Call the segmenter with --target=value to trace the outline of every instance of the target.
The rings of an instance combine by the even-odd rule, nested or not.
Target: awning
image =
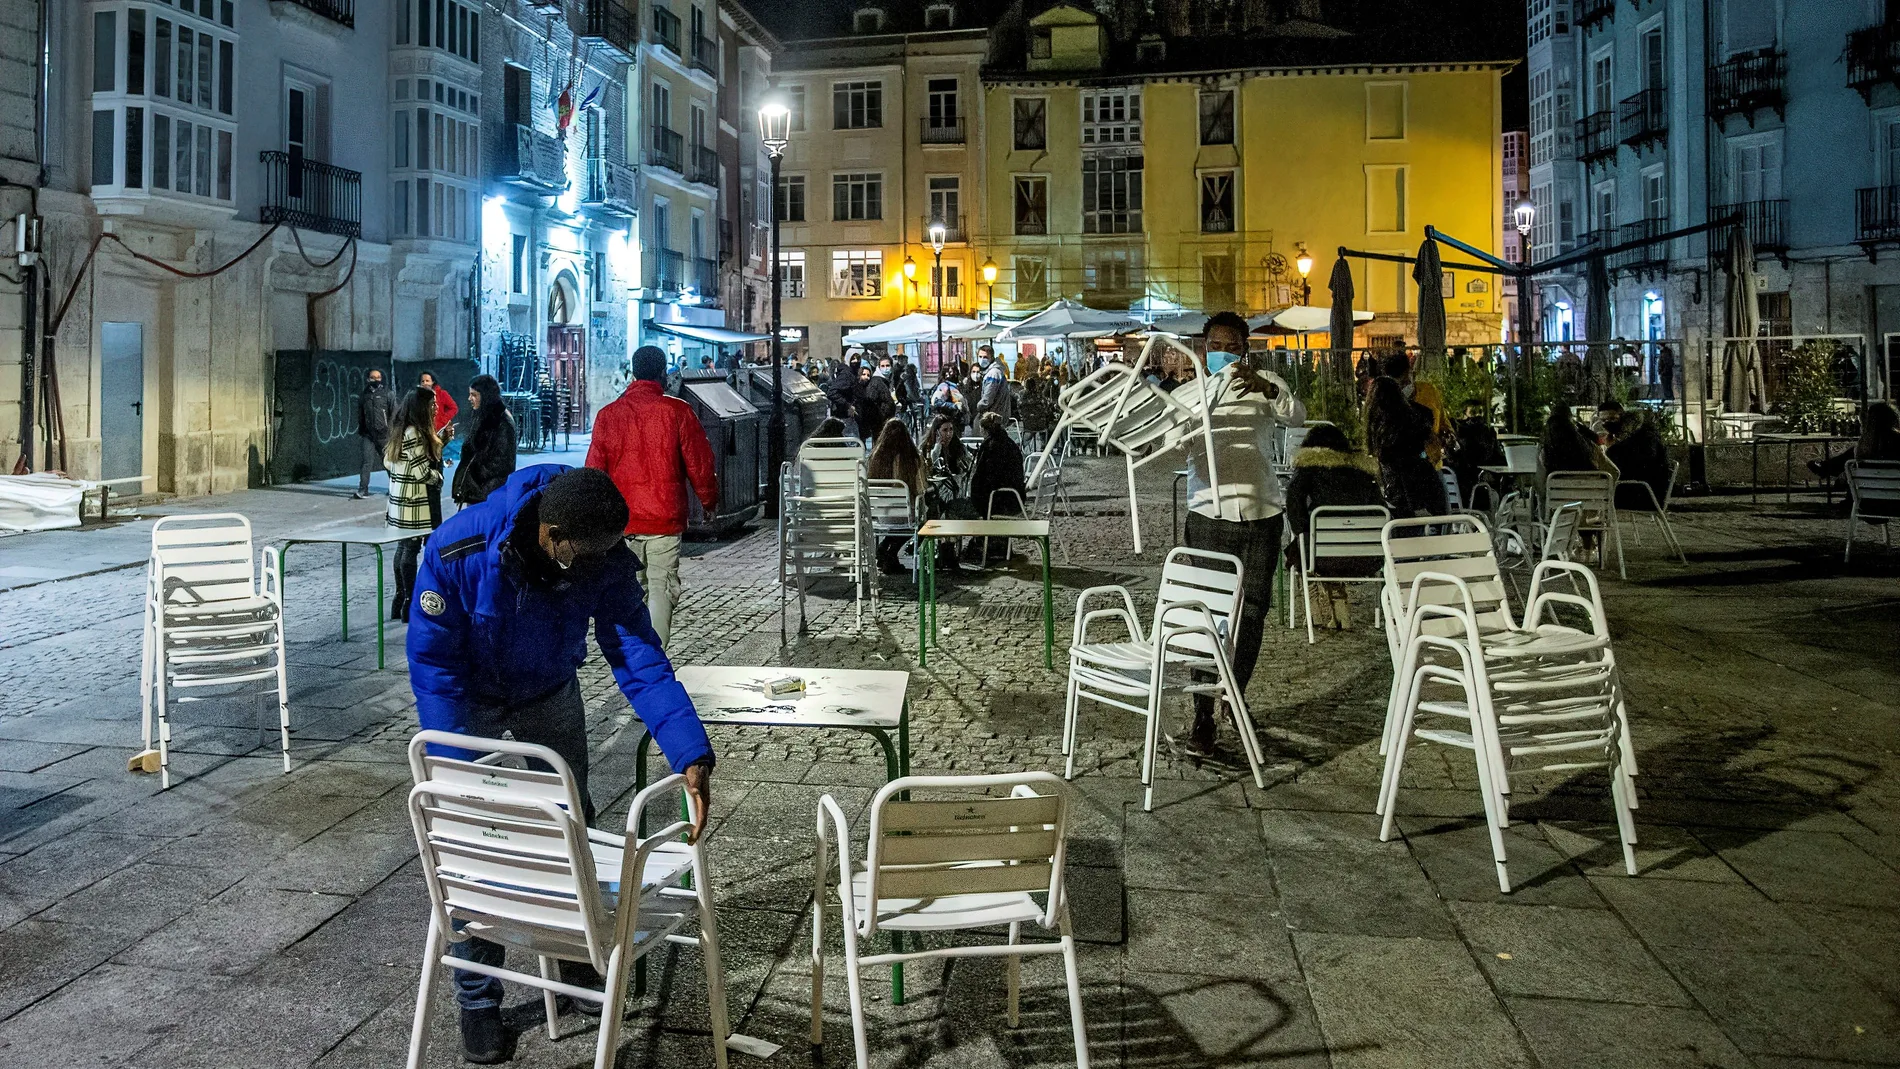
[[[647,326],[660,331],[703,343],[723,345],[740,344],[770,340],[770,335],[740,332],[724,328],[665,323],[648,319]]]

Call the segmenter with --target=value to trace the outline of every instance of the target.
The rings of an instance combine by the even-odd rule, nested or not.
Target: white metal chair
[[[912,538],[922,522],[922,496],[912,494],[909,484],[900,479],[869,479],[867,483],[867,503],[874,542],[886,538]],[[913,579],[917,567],[913,557]]]
[[[1320,573],[1328,561],[1383,559],[1382,532],[1390,517],[1388,510],[1379,506],[1322,506],[1310,512],[1307,535],[1299,539],[1299,559],[1293,578],[1300,586],[1309,644],[1316,643],[1311,594],[1313,585],[1320,583],[1383,583],[1383,576],[1331,576]],[[1294,599],[1288,598],[1289,627],[1293,627]],[[1376,607],[1374,621],[1378,625],[1380,614]]]
[[[827,793],[818,804],[812,959],[812,1045],[822,1045],[823,949],[828,851],[836,849],[836,881],[831,888],[838,900],[855,1056],[858,1069],[870,1069],[863,968],[931,958],[1005,957],[1009,1025],[1019,1024],[1020,958],[1030,955],[1059,955],[1063,958],[1077,1068],[1090,1066],[1076,952],[1064,882],[1068,798],[1066,786],[1047,771],[954,777],[904,777],[886,785],[871,799],[864,864],[853,863],[849,823],[835,799]],[[1007,942],[896,949],[902,933],[951,933],[1007,926]],[[1023,925],[1032,923],[1058,935],[1054,942],[1022,942]],[[865,949],[881,930],[892,933],[894,952],[868,955]],[[910,800],[913,792],[951,792],[955,797]],[[1008,788],[1008,798],[979,793]]]
[[[1042,464],[1042,452],[1026,456],[1027,482],[1031,500],[1024,514],[1049,521],[1052,538],[1061,554],[1065,564],[1070,563],[1070,554],[1055,521],[1058,504],[1064,516],[1073,517],[1074,513],[1063,478],[1060,454],[1052,454],[1047,465]]]
[[[812,578],[843,577],[853,584],[857,624],[862,625],[864,595],[869,590],[875,612],[877,590],[870,571],[874,559],[868,486],[861,446],[857,457],[821,454],[786,462],[780,474],[781,505],[779,518],[781,642],[786,638],[785,604],[788,586],[796,586],[802,634],[807,626],[805,595]]]
[[[1506,467],[1513,472],[1529,473],[1537,470],[1540,446],[1535,442],[1506,444],[1502,446]]]
[[[1606,471],[1567,471],[1549,473],[1546,477],[1544,503],[1546,515],[1567,503],[1574,502],[1581,504],[1583,513],[1579,526],[1580,533],[1594,533],[1598,535],[1598,566],[1604,566],[1610,543],[1613,539],[1620,578],[1627,579],[1627,574],[1615,501],[1616,476]]]
[[[1187,694],[1214,694],[1227,702],[1257,786],[1264,787],[1261,745],[1231,665],[1242,611],[1243,562],[1231,555],[1177,547],[1165,558],[1153,620],[1144,635],[1130,592],[1123,586],[1096,586],[1083,591],[1078,599],[1072,637],[1063,737],[1064,779],[1072,778],[1081,700],[1087,699],[1143,715],[1147,719],[1140,779],[1144,786],[1144,810],[1152,810],[1154,768],[1160,731],[1160,704],[1169,667],[1213,673],[1213,682],[1190,681],[1178,689]],[[1126,635],[1121,641],[1089,642],[1090,624],[1109,618],[1120,619]],[[1118,596],[1120,605],[1089,610],[1090,600],[1101,595]]]
[[[704,960],[715,1066],[725,1068],[728,1025],[711,884],[701,844],[680,841],[692,824],[682,819],[642,839],[633,831],[643,812],[659,798],[685,797],[683,776],[672,775],[643,789],[633,800],[625,836],[588,828],[572,773],[558,755],[544,746],[423,730],[410,741],[410,761],[414,780],[408,803],[430,899],[430,917],[407,1065],[419,1069],[426,1060],[430,1018],[443,968],[462,969],[539,988],[543,993],[549,1039],[559,1039],[556,994],[603,1004],[594,1066],[609,1069],[616,1059],[627,987],[636,961],[663,945],[698,945]],[[538,975],[452,957],[447,944],[473,936],[537,956]],[[550,961],[588,962],[604,977],[600,991],[569,984],[550,977]],[[455,757],[429,753],[430,745],[461,750]],[[509,758],[524,759],[531,767],[518,769],[502,763]]]
[[[1866,461],[1854,460],[1847,463],[1845,473],[1848,484],[1851,504],[1847,521],[1843,562],[1849,562],[1859,523],[1868,523],[1882,526],[1885,544],[1890,547],[1893,523],[1900,519],[1900,461]]]
[[[131,768],[160,773],[162,790],[170,787],[170,693],[259,682],[274,685],[283,770],[290,771],[286,649],[282,623],[281,579],[272,553],[255,556],[248,518],[234,513],[163,517],[154,524],[144,607],[141,674],[142,751],[130,760]]]
[[[1655,520],[1667,544],[1677,555],[1680,562],[1686,565],[1686,556],[1674,532],[1668,513],[1680,464],[1672,460],[1669,466],[1669,481],[1662,498],[1658,500],[1652,485],[1640,480],[1621,480],[1616,483],[1616,491],[1621,492],[1625,487],[1640,491],[1648,499],[1651,507],[1648,511],[1637,509],[1632,511],[1639,516],[1647,515]]]

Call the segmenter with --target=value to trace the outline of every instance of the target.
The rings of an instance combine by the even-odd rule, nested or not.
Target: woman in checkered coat
[[[396,589],[390,610],[392,619],[407,621],[419,556],[426,534],[435,527],[430,506],[430,486],[439,486],[442,479],[442,444],[435,431],[436,396],[431,388],[417,387],[405,395],[392,425],[385,459],[389,482],[386,526],[395,530],[419,532],[398,544],[395,563]]]

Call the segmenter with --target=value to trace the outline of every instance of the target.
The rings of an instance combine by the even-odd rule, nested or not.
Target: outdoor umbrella
[[[1328,282],[1332,295],[1331,315],[1329,324],[1334,367],[1348,382],[1352,377],[1351,353],[1353,342],[1353,326],[1355,319],[1352,309],[1354,289],[1350,265],[1345,257],[1343,247]]]
[[[1737,226],[1732,229],[1728,250],[1727,316],[1729,335],[1725,345],[1724,390],[1724,408],[1730,412],[1765,411],[1767,400],[1756,336],[1760,325],[1752,244],[1744,227]]]
[[[865,345],[881,343],[906,343],[936,340],[938,330],[938,317],[932,312],[917,311],[883,323],[846,334],[842,341],[848,345]],[[942,331],[948,337],[981,326],[980,320],[946,315],[941,317]]]
[[[1144,326],[1139,319],[1126,313],[1098,310],[1067,299],[1060,299],[1042,311],[1008,328],[1001,337],[1008,339],[1047,337],[1100,336],[1137,330]]]
[[[1418,288],[1418,307],[1417,330],[1419,352],[1417,372],[1422,373],[1443,369],[1445,362],[1445,346],[1447,327],[1445,309],[1445,295],[1442,291],[1442,265],[1437,243],[1430,237],[1421,243],[1412,274]]]
[[[1585,370],[1586,400],[1596,402],[1606,397],[1611,376],[1609,346],[1611,332],[1610,285],[1605,257],[1598,255],[1590,258],[1587,267],[1588,304],[1587,308],[1586,339],[1589,343]]]

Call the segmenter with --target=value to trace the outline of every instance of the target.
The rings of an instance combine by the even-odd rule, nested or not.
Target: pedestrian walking
[[[588,786],[589,758],[584,704],[576,672],[588,654],[588,623],[617,684],[696,803],[695,842],[704,834],[715,756],[697,714],[661,648],[638,579],[639,565],[622,537],[630,519],[627,503],[611,477],[597,470],[546,464],[519,471],[485,501],[455,514],[423,550],[407,647],[420,727],[488,738],[504,736],[553,749],[573,772],[589,825],[596,813]],[[514,1039],[501,1017],[502,982],[480,972],[458,970],[454,973],[464,1059],[488,1065],[512,1058]],[[472,936],[451,944],[451,955],[487,966],[503,966],[506,950],[498,943]],[[602,979],[588,963],[562,961],[561,981],[598,990]],[[568,1000],[581,1013],[600,1013],[592,1002]],[[444,756],[473,756],[441,747]]]
[[[597,418],[585,466],[606,471],[624,496],[628,511],[625,533],[629,547],[645,569],[646,598],[655,630],[663,647],[670,639],[673,611],[681,590],[678,569],[679,547],[689,519],[688,486],[709,516],[717,510],[719,497],[714,455],[704,432],[687,402],[664,395],[665,355],[657,346],[641,346],[632,359],[634,380],[620,398],[603,408]]]
[[[979,421],[985,413],[995,413],[1006,422],[1013,414],[1013,398],[1005,366],[996,356],[992,347],[985,345],[978,349],[979,393],[975,408],[976,417]]]
[[[391,424],[396,416],[396,400],[384,385],[381,369],[370,369],[367,374],[365,387],[359,397],[357,433],[360,445],[359,485],[352,497],[359,499],[368,498],[371,472],[382,469],[384,452],[387,448]]]
[[[442,503],[441,496],[445,466],[456,461],[456,451],[460,443],[456,442],[456,430],[454,421],[459,409],[449,392],[440,385],[432,373],[425,371],[419,376],[418,386],[432,391],[435,398],[435,432],[442,446],[440,460],[437,465],[437,479],[429,485],[429,508],[433,526],[440,526],[442,519]]]
[[[452,499],[464,507],[483,501],[515,471],[517,463],[517,428],[502,399],[498,382],[493,376],[479,375],[471,381],[467,397],[468,403],[475,416],[475,424],[461,461],[456,467],[452,487]]]
[[[439,527],[439,490],[442,477],[441,444],[434,431],[436,396],[427,386],[419,386],[406,395],[390,428],[385,458],[390,483],[386,514],[386,525],[393,530],[425,532],[397,543],[394,566],[396,588],[390,609],[390,619],[406,621],[418,566],[418,559],[426,533]]]

